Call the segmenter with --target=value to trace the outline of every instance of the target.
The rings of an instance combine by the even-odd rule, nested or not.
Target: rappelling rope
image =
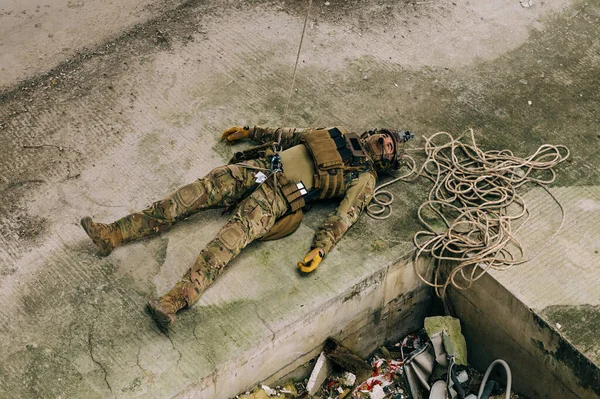
[[[301,36],[298,48],[294,70],[287,101],[284,111],[282,127],[284,127],[286,122],[288,110],[292,95],[296,77],[298,64],[308,19],[313,0],[309,0],[309,2]],[[278,185],[277,180],[277,173],[282,172],[281,168],[273,168],[273,158],[271,158],[271,163],[270,168],[262,168],[242,163],[235,163],[239,166],[250,169],[258,170],[262,172],[269,172],[259,184],[263,183],[272,177],[273,180],[275,196],[272,205],[272,209],[275,209],[276,200],[279,193],[277,189]],[[276,157],[280,160],[278,153],[280,152],[281,148],[280,144],[282,136],[282,131],[280,131],[276,140],[273,144],[274,157]]]
[[[372,198],[366,209],[367,214],[374,219],[383,220],[389,218],[392,214],[392,204],[394,200],[393,194],[390,191],[382,189],[388,186],[399,181],[412,181],[417,177],[416,172],[416,163],[412,157],[405,155],[403,157],[403,165],[405,165],[409,168],[409,172],[390,181],[380,185],[375,190]],[[414,176],[413,178],[409,179],[410,176]]]
[[[309,2],[298,49],[293,74],[292,80],[283,116],[283,121],[281,125],[283,128],[286,123],[289,106],[293,92],[297,71],[298,64],[309,15],[312,4],[312,0],[309,0]],[[274,158],[271,158],[271,164],[268,170],[270,173],[263,182],[272,177],[274,186],[274,196],[272,205],[272,209],[275,210],[276,202],[279,192],[278,187],[277,174],[282,172],[281,167],[275,168],[273,166],[273,162]],[[281,145],[282,131],[280,131],[276,140],[273,144],[274,157],[278,160],[280,165],[280,159],[278,154],[281,150]]]
[[[503,270],[528,261],[539,255],[562,227],[565,215],[563,207],[546,186],[555,180],[554,166],[568,158],[569,150],[566,146],[544,144],[532,155],[526,158],[515,157],[509,150],[484,152],[477,146],[472,128],[456,139],[446,132],[439,132],[426,139],[425,146],[419,150],[424,150],[427,157],[420,169],[416,171],[414,160],[408,157],[410,172],[379,187],[378,190],[399,180],[411,181],[423,175],[434,183],[427,200],[418,208],[418,218],[426,229],[415,234],[414,241],[417,248],[414,263],[416,272],[421,280],[435,288],[437,295],[443,298],[449,285],[459,289],[466,289],[490,269]],[[529,212],[523,198],[515,190],[527,183],[535,183],[541,186],[557,204],[561,212],[560,226],[534,256],[524,260],[524,250],[515,236],[528,219]],[[418,269],[418,260],[422,254],[428,254],[436,260],[424,273]],[[440,270],[441,261],[455,262],[449,271]],[[520,226],[513,230],[512,222],[527,216]],[[431,272],[433,282],[427,279]],[[508,205],[513,205],[509,214]],[[444,143],[437,143],[441,137]]]
[[[312,4],[312,0],[309,0],[309,2],[301,36],[299,44],[295,63],[294,70],[286,105],[284,111],[282,127],[286,126],[287,115],[289,106],[293,92],[299,60],[300,55],[306,28]]]

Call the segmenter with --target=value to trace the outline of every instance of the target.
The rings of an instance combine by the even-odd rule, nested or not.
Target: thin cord
[[[310,11],[312,4],[312,0],[309,0],[309,3],[305,19],[301,37],[299,45],[295,64],[294,69],[292,81],[290,88],[286,105],[284,112],[283,118],[283,122],[281,126],[284,127],[286,124],[288,110],[293,91],[297,71],[297,67],[299,62],[299,58],[302,46],[304,36]]]

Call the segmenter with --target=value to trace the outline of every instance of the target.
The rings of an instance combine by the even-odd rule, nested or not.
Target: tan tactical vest
[[[320,190],[319,199],[331,198],[339,196],[345,193],[347,187],[358,174],[371,168],[370,161],[360,143],[359,136],[353,133],[343,132],[339,128],[335,127],[327,129],[317,129],[304,134],[303,142],[307,147],[313,158],[317,172],[314,177],[314,188]]]
[[[338,127],[328,129],[318,129],[304,134],[303,141],[313,158],[316,170],[313,189],[318,190],[319,194],[317,198],[321,199],[339,196],[344,194],[347,187],[358,174],[371,168],[371,163],[360,143],[359,137],[355,134],[341,131]],[[289,213],[277,221],[273,227],[261,240],[274,240],[285,236],[295,231],[300,224],[303,217],[302,208],[305,204],[304,196],[306,192],[301,183],[289,182],[283,173],[279,181],[282,192],[290,206]],[[272,185],[272,181],[265,183]]]
[[[372,168],[371,162],[361,144],[358,135],[348,132],[343,128],[334,127],[327,129],[316,129],[304,134],[302,142],[308,149],[313,158],[316,171],[313,188],[318,199],[333,198],[344,194],[348,186],[360,172],[367,171]],[[303,216],[302,208],[305,204],[305,196],[307,192],[301,182],[291,182],[282,174],[278,174],[278,184],[290,207],[287,214],[278,220],[269,232],[259,240],[274,240],[285,236],[295,231],[301,223]],[[269,156],[274,154],[271,142],[235,154],[230,163],[238,163],[250,159]],[[270,179],[265,183],[273,186],[274,182]]]

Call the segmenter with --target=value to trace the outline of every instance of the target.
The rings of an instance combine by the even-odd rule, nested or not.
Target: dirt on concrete
[[[218,142],[219,132],[233,124],[281,124],[306,9],[301,1],[189,1],[163,8],[153,5],[151,11],[127,20],[97,42],[85,39],[85,46],[69,52],[68,60],[52,56],[43,62],[22,54],[29,26],[12,39],[9,54],[6,39],[1,50],[31,69],[11,75],[0,94],[0,311],[3,357],[0,375],[8,376],[0,392],[43,393],[44,382],[33,374],[28,385],[16,388],[17,379],[12,370],[26,368],[25,352],[31,361],[52,355],[52,361],[63,365],[61,356],[74,360],[64,372],[73,383],[69,392],[116,392],[125,397],[159,385],[171,394],[189,382],[193,360],[173,349],[156,349],[172,366],[184,364],[167,383],[154,381],[165,371],[158,366],[120,373],[122,366],[156,350],[138,347],[139,339],[161,343],[141,309],[146,299],[167,289],[193,261],[211,231],[225,220],[211,211],[182,224],[175,233],[115,252],[109,259],[96,259],[94,248],[77,223],[85,214],[106,222],[143,207],[228,160],[234,149]],[[312,5],[287,125],[304,126],[343,125],[355,131],[377,127],[409,128],[418,135],[412,146],[420,146],[419,137],[442,130],[458,133],[473,126],[483,148],[510,149],[521,156],[532,154],[542,143],[567,144],[572,150],[571,162],[560,167],[556,185],[596,185],[600,176],[598,143],[600,69],[599,2],[546,0],[526,9],[517,1],[318,1]],[[394,186],[397,201],[394,218],[380,224],[363,217],[339,245],[340,251],[353,251],[357,242],[373,251],[409,244],[419,224],[414,212],[425,196],[427,182]],[[303,244],[335,204],[329,203],[308,213]],[[122,318],[129,321],[115,333],[109,327]],[[295,259],[304,254],[300,244],[288,256]],[[36,326],[45,326],[51,333],[35,335]],[[109,367],[106,362],[116,356],[111,347],[122,353]],[[25,347],[33,342],[51,352]],[[43,373],[53,379],[53,366]],[[82,31],[73,18],[72,30]],[[46,41],[36,40],[35,46],[47,46]]]
[[[80,52],[97,47],[108,40],[114,39],[122,35],[123,31],[158,16],[182,3],[178,0],[136,0],[124,2],[115,2],[108,0],[61,0],[49,2],[41,0],[4,0],[0,6],[0,88],[7,88],[23,80],[32,78],[48,70],[77,56]]]

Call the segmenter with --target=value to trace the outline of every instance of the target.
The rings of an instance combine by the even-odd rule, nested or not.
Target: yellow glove
[[[324,256],[324,250],[321,248],[315,248],[308,253],[301,262],[298,262],[297,264],[301,272],[308,273],[312,272],[318,267],[322,260]]]
[[[241,139],[250,137],[250,128],[247,126],[234,126],[224,131],[221,138],[222,140],[226,140],[227,142],[232,143],[236,141]]]

